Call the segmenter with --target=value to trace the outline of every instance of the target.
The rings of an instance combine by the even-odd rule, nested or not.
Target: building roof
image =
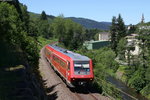
[[[128,39],[134,39],[138,36],[140,35],[137,34],[131,34],[125,37]]]
[[[79,54],[77,53],[75,53],[66,49],[59,47],[55,45],[49,45],[50,47],[58,51],[67,56],[71,58],[75,61],[89,61],[91,59],[87,57]]]
[[[98,41],[86,41],[85,43],[91,44],[96,43],[104,42],[108,42],[108,40],[102,40]]]

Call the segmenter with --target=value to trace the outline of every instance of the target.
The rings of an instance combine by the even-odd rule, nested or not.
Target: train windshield
[[[89,61],[75,61],[74,64],[74,73],[77,75],[89,75],[90,73],[90,68]]]

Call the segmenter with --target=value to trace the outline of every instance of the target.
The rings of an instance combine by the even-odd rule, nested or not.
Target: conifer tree
[[[46,11],[42,11],[40,18],[40,20],[47,20],[47,16],[45,12]]]
[[[117,19],[115,18],[117,17],[113,17],[112,20],[112,25],[110,29],[111,36],[110,34],[111,38],[111,48],[117,53],[116,47],[117,49],[117,44],[118,44],[120,40],[126,36],[126,28],[123,20],[120,14],[119,15]]]
[[[117,24],[115,15],[112,19],[112,25],[110,29],[110,36],[111,44],[111,48],[115,51],[116,51],[117,43],[116,36],[117,38]]]
[[[119,15],[117,19],[117,33],[118,31],[117,38],[117,39],[118,44],[121,39],[122,38],[126,36],[126,28],[123,20],[120,14]]]

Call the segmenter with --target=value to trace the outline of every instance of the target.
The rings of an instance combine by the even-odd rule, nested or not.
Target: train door
[[[69,78],[70,75],[70,63],[71,62],[67,61],[67,66],[66,75],[67,81],[70,77]]]

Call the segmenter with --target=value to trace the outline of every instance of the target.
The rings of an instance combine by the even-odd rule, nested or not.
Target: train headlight
[[[92,81],[94,79],[89,79]]]
[[[75,80],[74,77],[73,80]]]

